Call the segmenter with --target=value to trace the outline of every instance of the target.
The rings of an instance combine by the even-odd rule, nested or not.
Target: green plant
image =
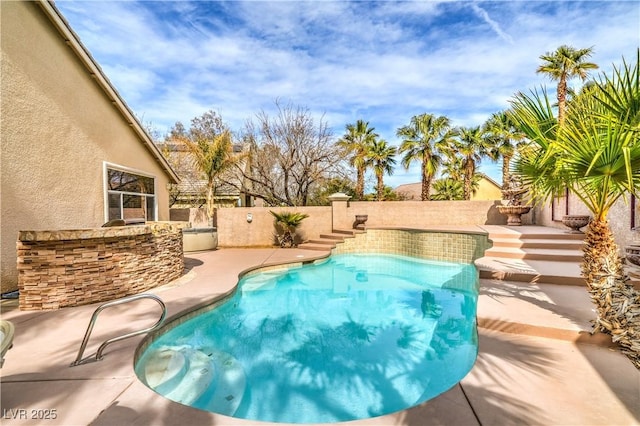
[[[535,92],[530,96],[521,93],[512,101],[513,109],[512,116],[516,124],[526,135],[530,141],[516,162],[515,170],[523,179],[535,201],[547,201],[567,187],[584,203],[594,216],[586,232],[582,272],[597,310],[595,330],[610,333],[614,342],[618,342],[637,368],[640,368],[640,293],[627,283],[614,239],[607,218],[608,212],[617,200],[630,194],[640,196],[640,48],[634,65],[623,62],[622,67],[615,67],[612,78],[604,75],[592,85],[586,88],[568,103],[563,124],[555,120],[552,106],[545,92]]]
[[[281,247],[295,247],[294,234],[297,228],[305,218],[309,217],[309,215],[303,213],[286,211],[282,212],[278,212],[270,211],[271,215],[275,217],[275,223],[276,228],[280,227],[281,231],[276,236]]]

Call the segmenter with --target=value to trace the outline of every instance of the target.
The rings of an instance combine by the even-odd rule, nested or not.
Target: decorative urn
[[[572,230],[567,232],[571,233],[583,233],[579,230],[590,223],[591,217],[587,215],[567,215],[562,217],[562,223],[571,229]]]

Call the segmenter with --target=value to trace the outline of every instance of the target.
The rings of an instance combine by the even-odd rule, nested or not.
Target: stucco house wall
[[[332,229],[332,211],[330,206],[311,206],[299,207],[258,207],[224,208],[218,209],[216,214],[217,218],[218,246],[223,247],[254,247],[258,246],[267,247],[275,245],[277,241],[275,237],[274,218],[269,211],[280,213],[286,211],[308,214],[308,218],[304,219],[296,231],[296,243],[300,243],[311,238],[317,238],[322,233],[330,233]]]
[[[475,201],[486,200],[500,200],[502,196],[500,185],[489,177],[479,172],[480,178],[479,183],[475,193],[471,193],[471,200]],[[417,183],[402,184],[395,188],[395,191],[407,198],[406,201],[421,201],[422,182],[415,182]],[[435,192],[432,187],[431,194]]]
[[[614,235],[615,241],[618,246],[621,255],[624,254],[624,248],[631,244],[638,244],[638,240],[640,227],[640,203],[636,200],[632,202],[631,195],[625,198],[621,198],[613,205],[608,214],[609,224]],[[554,200],[553,207],[551,203],[535,207],[535,223],[539,225],[553,227],[567,230],[568,228],[562,224],[562,217],[565,215],[584,215],[593,216],[582,202],[573,194],[569,194]],[[632,219],[632,213],[636,217]],[[635,232],[632,227],[637,229]]]
[[[155,152],[150,139],[90,56],[51,3],[46,1],[36,2],[0,2],[2,66],[1,71],[1,182],[1,276],[2,292],[17,289],[16,242],[19,230],[72,229],[98,227],[106,222],[106,163],[155,178],[156,220],[169,220],[169,205],[167,184],[178,179],[159,152]]]

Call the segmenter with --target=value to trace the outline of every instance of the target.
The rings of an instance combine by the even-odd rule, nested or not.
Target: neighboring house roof
[[[422,182],[418,182],[414,183],[403,184],[396,187],[394,191],[405,196],[407,200],[420,200],[421,198]]]
[[[106,76],[100,67],[80,40],[76,33],[72,30],[69,24],[51,0],[37,0],[37,2],[52,23],[64,39],[67,44],[78,57],[114,106],[120,113],[152,155],[175,184],[180,180],[178,176],[153,142],[151,138]]]
[[[395,188],[395,192],[396,192],[405,196],[407,200],[421,200],[422,194],[422,183],[420,182],[413,183],[403,184]],[[482,173],[475,173],[478,175],[485,181],[491,185],[495,186],[495,188],[500,189],[500,185],[499,185],[492,179],[486,175]],[[472,199],[474,198],[472,194]]]

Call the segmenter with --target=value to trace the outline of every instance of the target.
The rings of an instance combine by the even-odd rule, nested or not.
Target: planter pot
[[[587,215],[569,215],[563,216],[562,223],[568,227],[572,230],[567,232],[571,233],[582,233],[579,229],[589,224],[591,217]]]
[[[625,248],[626,256],[626,261],[630,264],[637,266],[635,267],[640,267],[640,245],[636,246],[628,246]]]
[[[368,219],[368,215],[356,215],[355,217],[355,221],[353,225],[353,229],[365,230],[365,223]]]
[[[212,250],[216,249],[218,242],[217,229],[213,227],[206,228],[187,228],[183,229],[183,252],[190,252]]]

